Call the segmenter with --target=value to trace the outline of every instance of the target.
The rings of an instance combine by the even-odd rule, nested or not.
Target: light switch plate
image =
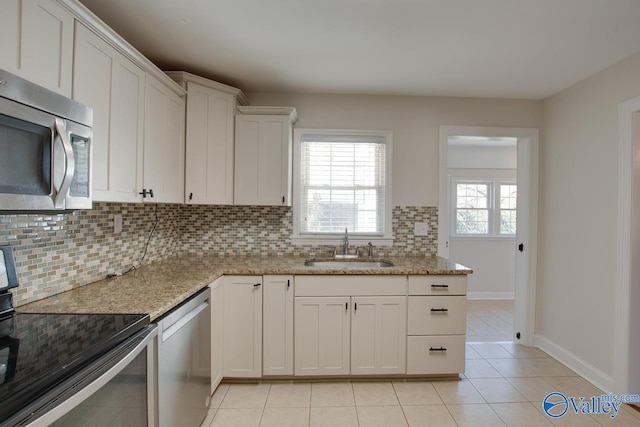
[[[428,234],[429,226],[428,228],[428,223],[421,222],[418,222],[414,223],[414,235],[417,236],[427,236]]]
[[[123,228],[122,215],[120,214],[114,214],[113,221],[114,229],[114,233],[121,233]]]

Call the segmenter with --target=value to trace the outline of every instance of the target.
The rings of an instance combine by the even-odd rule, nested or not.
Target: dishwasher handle
[[[168,328],[162,332],[162,342],[167,341],[170,337],[176,333],[186,325],[203,311],[208,308],[209,304],[207,301],[201,303],[182,317]]]

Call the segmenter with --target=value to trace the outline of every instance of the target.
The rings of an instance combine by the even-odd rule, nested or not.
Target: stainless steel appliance
[[[92,207],[91,188],[92,126],[93,114],[90,108],[11,74],[0,68],[0,209],[16,211],[27,210],[88,209]]]
[[[210,289],[206,288],[165,316],[159,323],[158,362],[158,389],[159,427],[199,427],[206,416],[210,402],[211,372],[211,328]]]
[[[5,364],[4,377],[0,376],[0,426],[120,426],[143,427],[155,425],[154,345],[158,327],[149,324],[148,315],[123,315],[14,313],[0,320],[0,329],[9,333],[0,339],[0,364]]]

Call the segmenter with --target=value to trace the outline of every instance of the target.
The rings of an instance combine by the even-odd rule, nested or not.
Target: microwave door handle
[[[55,118],[55,129],[59,136],[61,141],[65,156],[66,164],[64,177],[55,198],[54,204],[56,208],[64,208],[66,197],[70,187],[75,171],[75,164],[74,153],[66,129],[65,122],[59,118]]]

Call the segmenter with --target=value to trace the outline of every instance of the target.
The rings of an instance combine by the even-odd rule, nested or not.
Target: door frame
[[[632,252],[633,189],[634,179],[634,114],[640,111],[640,96],[619,104],[618,179],[618,203],[617,260],[615,286],[614,350],[613,381],[613,390],[617,393],[625,393],[629,391],[631,325],[630,324],[630,307]]]
[[[455,136],[517,137],[518,157],[518,173],[519,190],[523,184],[529,189],[527,199],[518,201],[518,224],[517,243],[523,243],[526,249],[521,255],[516,257],[516,264],[514,322],[514,332],[520,332],[520,340],[514,336],[515,341],[528,346],[534,346],[535,325],[537,255],[538,180],[538,162],[539,132],[537,128],[489,127],[474,126],[439,126],[439,198],[438,233],[438,255],[445,257],[449,256],[450,216],[450,183],[448,171],[448,138]]]

